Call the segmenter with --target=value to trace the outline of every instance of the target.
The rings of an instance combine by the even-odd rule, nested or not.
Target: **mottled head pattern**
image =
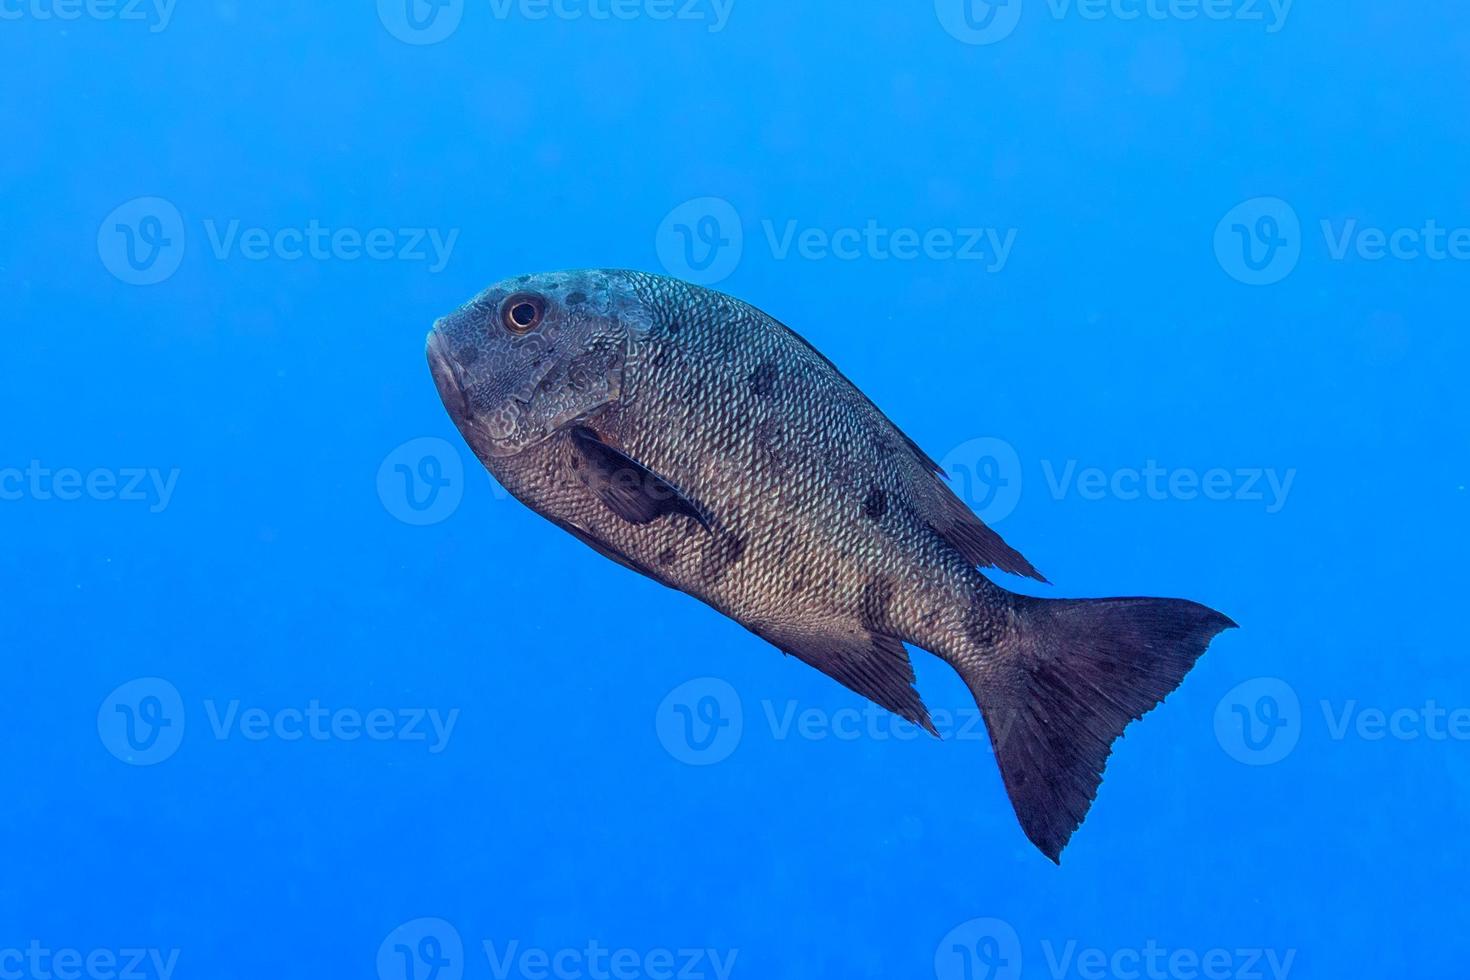
[[[456,311],[438,321],[428,337],[427,352],[432,372],[444,403],[468,443],[481,458],[512,456],[547,438],[559,428],[620,396],[631,335],[646,326],[647,316],[623,272],[590,270],[522,276],[496,283]]]

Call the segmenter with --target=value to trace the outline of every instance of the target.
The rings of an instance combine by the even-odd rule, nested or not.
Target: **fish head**
[[[469,445],[481,459],[513,456],[553,435],[557,430],[620,398],[631,336],[647,318],[625,275],[613,271],[590,270],[522,276],[496,283],[457,310],[437,321],[426,342],[429,365],[444,404]]]

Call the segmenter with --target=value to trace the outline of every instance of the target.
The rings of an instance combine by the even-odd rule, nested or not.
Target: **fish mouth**
[[[457,422],[469,422],[471,414],[464,378],[463,369],[450,353],[437,324],[428,335],[426,349],[430,370],[445,407]]]
[[[442,319],[429,334],[426,343],[426,357],[438,392],[449,416],[472,450],[482,459],[512,455],[517,451],[506,447],[502,441],[515,432],[517,421],[530,411],[535,388],[514,395],[503,409],[488,413],[476,412],[470,400],[468,373],[460,361],[451,353],[449,342],[440,328]]]

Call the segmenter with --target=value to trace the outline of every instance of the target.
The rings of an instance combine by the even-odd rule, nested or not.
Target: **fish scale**
[[[940,637],[921,637],[925,586],[965,596],[984,579],[928,526],[895,513],[877,521],[865,513],[864,503],[875,486],[893,494],[901,482],[891,448],[883,449],[884,424],[865,415],[858,401],[810,398],[813,387],[833,386],[832,367],[791,339],[778,324],[742,303],[699,306],[683,283],[638,276],[642,301],[658,312],[653,330],[636,342],[626,384],[638,412],[621,412],[608,429],[656,470],[662,466],[695,495],[728,502],[740,514],[730,533],[750,536],[752,528],[820,526],[827,530],[821,537],[808,536],[795,552],[771,535],[755,537],[737,571],[719,583],[688,582],[692,590],[707,584],[717,609],[751,617],[800,614],[782,625],[845,620],[857,632],[862,588],[878,574],[906,578],[905,600],[891,614],[897,628],[929,647]],[[786,438],[782,454],[767,453],[759,439],[766,421],[781,423]],[[808,591],[803,603],[787,602],[793,583],[816,578],[827,588]],[[695,421],[687,430],[665,423],[687,411]],[[728,470],[728,484],[709,486],[709,470]],[[692,459],[715,463],[687,471],[680,462]],[[772,565],[790,570],[777,578],[760,572]],[[832,460],[852,464],[833,480]]]

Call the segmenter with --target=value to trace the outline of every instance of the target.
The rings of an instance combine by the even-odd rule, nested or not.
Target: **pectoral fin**
[[[694,519],[707,530],[711,529],[710,519],[706,511],[676,486],[616,448],[604,442],[596,432],[585,426],[577,426],[571,432],[572,441],[584,464],[586,484],[612,512],[630,523],[646,524],[664,515],[682,514]]]

